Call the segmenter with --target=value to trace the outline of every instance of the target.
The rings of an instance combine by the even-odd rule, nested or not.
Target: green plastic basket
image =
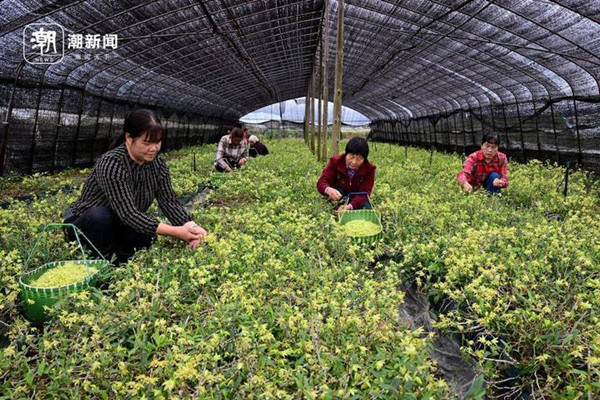
[[[340,213],[339,219],[340,227],[351,221],[358,220],[364,220],[372,222],[376,224],[381,228],[378,234],[367,236],[349,236],[354,243],[368,244],[376,241],[383,237],[383,228],[378,214],[375,210],[371,209],[363,209],[357,210],[344,211]]]
[[[50,319],[45,307],[51,307],[70,294],[80,292],[107,279],[110,273],[110,262],[105,259],[102,255],[86,236],[74,224],[47,224],[41,233],[28,257],[24,267],[26,269],[40,242],[50,228],[60,227],[63,228],[72,228],[84,259],[57,261],[44,263],[41,267],[37,268],[26,273],[19,277],[18,282],[20,289],[20,298],[22,302],[23,310],[25,317],[35,324],[42,324]],[[44,288],[31,286],[30,283],[38,278],[46,271],[66,263],[73,262],[96,268],[97,272],[89,275],[83,280],[66,285],[56,287]],[[81,235],[97,253],[101,259],[86,259],[86,255],[79,236]]]
[[[21,289],[20,296],[22,303],[25,316],[32,322],[36,324],[41,324],[49,320],[45,307],[50,307],[54,305],[59,301],[70,294],[80,292],[92,286],[96,285],[107,277],[109,269],[109,262],[105,260],[70,260],[68,261],[60,261],[47,263],[42,266],[23,275],[19,279],[19,285]],[[51,269],[71,261],[91,267],[97,268],[97,272],[87,276],[84,280],[66,285],[57,287],[45,288],[30,286],[29,283],[37,279],[45,272]]]

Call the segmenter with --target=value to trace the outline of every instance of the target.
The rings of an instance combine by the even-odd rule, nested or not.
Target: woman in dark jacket
[[[70,206],[65,213],[65,223],[72,223],[82,231],[107,259],[116,253],[117,263],[125,262],[137,249],[150,247],[157,235],[166,235],[175,237],[189,243],[191,248],[197,248],[201,239],[206,236],[206,231],[193,222],[192,218],[178,201],[172,187],[167,164],[158,156],[163,135],[163,128],[157,116],[151,110],[139,109],[130,113],[125,119],[123,133],[111,144],[110,149],[98,159],[90,175],[84,183],[81,197]],[[145,213],[155,200],[172,225],[163,223]],[[73,232],[69,232],[69,237],[73,239]]]
[[[329,199],[337,202],[350,193],[355,192],[367,192],[364,194],[356,195],[349,199],[349,204],[338,206],[337,213],[346,210],[354,210],[371,207],[366,194],[370,194],[374,184],[376,167],[368,161],[369,148],[366,139],[359,137],[354,137],[347,144],[344,153],[332,157],[323,171],[317,183],[317,190],[323,195],[328,196]]]

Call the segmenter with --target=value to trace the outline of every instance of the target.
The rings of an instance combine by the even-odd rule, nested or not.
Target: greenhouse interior
[[[0,391],[0,399],[600,399],[600,2],[596,0],[231,0],[55,1],[5,0],[0,11]]]

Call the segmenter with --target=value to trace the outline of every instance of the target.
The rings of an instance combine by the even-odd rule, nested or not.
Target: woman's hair
[[[487,142],[488,143],[493,144],[499,146],[500,142],[500,139],[498,134],[496,133],[488,133],[484,135],[482,141],[482,145]]]
[[[109,150],[117,147],[125,142],[126,134],[128,132],[133,139],[143,135],[146,136],[147,141],[154,143],[160,142],[163,137],[163,128],[160,120],[153,111],[146,109],[137,109],[128,114],[124,122],[123,132],[119,136],[114,139],[109,148]]]
[[[364,138],[356,136],[352,138],[347,144],[345,148],[345,153],[347,154],[351,153],[361,155],[366,161],[369,153],[369,147],[367,142]]]
[[[240,128],[235,127],[231,132],[231,137],[233,138],[237,138],[242,139],[243,137],[243,130]]]

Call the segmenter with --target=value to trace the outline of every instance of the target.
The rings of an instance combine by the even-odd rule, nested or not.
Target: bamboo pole
[[[321,159],[322,137],[322,78],[321,76],[322,70],[321,66],[322,62],[323,53],[322,42],[320,51],[318,69],[318,87],[317,94],[318,98],[317,117],[318,122],[317,125],[317,135],[316,150],[317,160],[320,161]]]
[[[325,8],[323,32],[322,37],[324,38],[323,43],[323,56],[321,59],[321,71],[322,93],[323,102],[322,119],[322,126],[321,133],[322,137],[321,142],[321,155],[320,159],[323,161],[327,161],[327,140],[328,118],[328,110],[329,96],[328,87],[329,83],[328,78],[328,69],[327,69],[329,54],[329,0],[325,0],[324,6]]]
[[[307,100],[309,104],[309,113],[308,136],[308,141],[307,145],[312,152],[314,140],[314,103],[313,99],[314,95],[314,87],[313,83],[314,79],[314,68],[313,73],[310,79],[309,84],[309,96]]]
[[[309,107],[310,87],[310,83],[308,88],[306,97],[305,98],[305,108],[304,129],[304,139],[306,144],[308,145],[308,141],[309,121],[309,116],[310,112]]]
[[[311,89],[312,93],[311,106],[311,122],[310,145],[310,149],[313,154],[315,153],[315,136],[316,134],[315,117],[316,112],[314,100],[317,94],[316,91],[317,87],[317,83],[316,79],[317,77],[316,68],[313,68],[313,77],[311,81]]]
[[[334,121],[332,131],[332,146],[331,151],[332,155],[336,155],[339,151],[339,142],[341,135],[341,121],[342,99],[342,86],[343,64],[343,28],[344,0],[338,0],[337,36],[336,61],[334,84]]]

